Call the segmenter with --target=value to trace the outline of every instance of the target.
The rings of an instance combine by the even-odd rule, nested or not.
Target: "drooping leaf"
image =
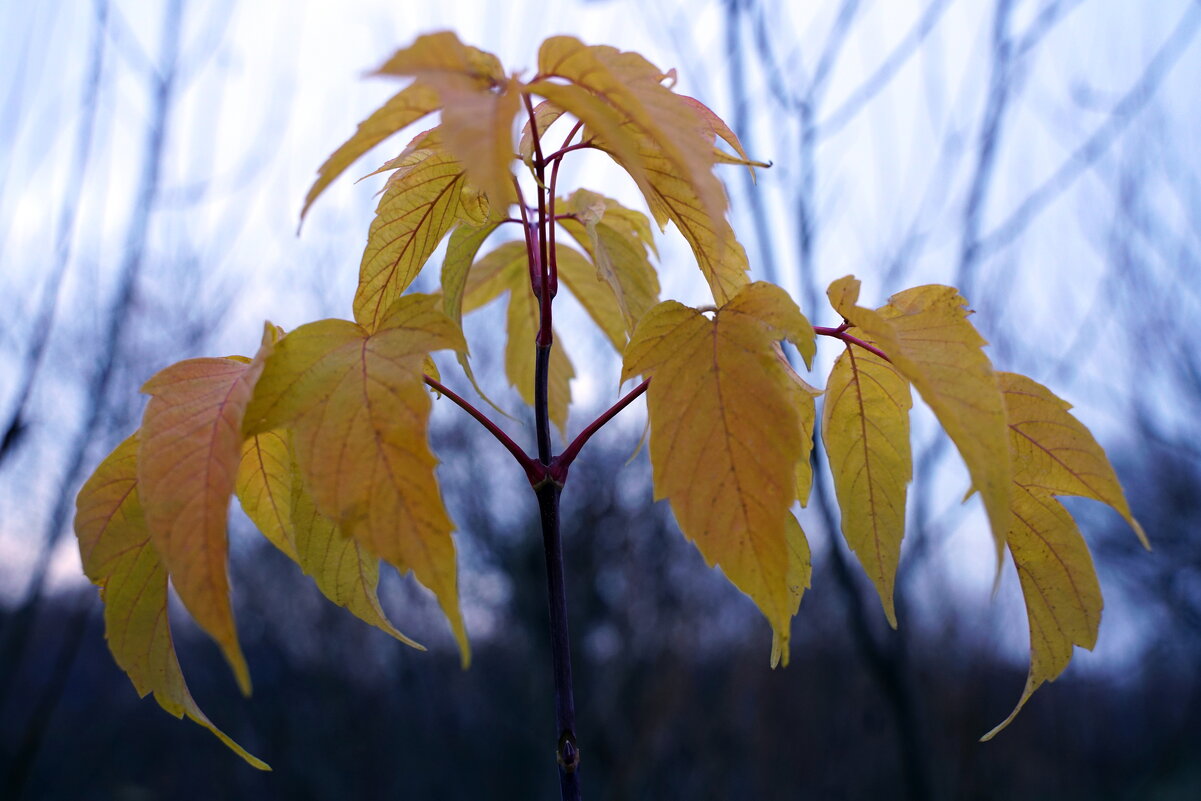
[[[388,619],[378,599],[379,559],[369,553],[355,538],[343,535],[334,521],[319,512],[298,471],[294,468],[290,473],[292,480],[290,513],[298,555],[297,562],[305,574],[312,576],[319,589],[329,600],[345,608],[361,620],[380,629],[401,642],[423,651],[424,646],[401,633]]]
[[[1069,413],[1070,405],[1028,377],[1002,372],[997,375],[1006,401],[1009,445],[1014,465],[1013,518],[1007,541],[1021,582],[1030,628],[1031,664],[1025,688],[1013,712],[982,739],[990,739],[1007,726],[1039,686],[1057,678],[1069,664],[1074,644],[1091,650],[1096,642],[1103,602],[1091,556],[1076,524],[1054,495],[1087,497],[1109,504],[1125,518],[1146,546],[1146,535],[1132,515],[1111,464],[1089,430]]]
[[[376,594],[378,579],[378,559],[369,556],[355,540],[341,535],[334,523],[317,512],[300,478],[285,431],[273,430],[247,437],[238,474],[238,497],[246,514],[265,536],[312,577],[323,594],[361,619],[405,643],[418,648],[422,647],[396,630],[384,615]]]
[[[790,380],[789,387],[793,406],[797,410],[804,444],[804,451],[796,466],[796,497],[803,506],[807,506],[812,487],[813,473],[811,458],[816,420],[816,410],[815,399],[824,392],[812,386],[795,371],[778,343],[774,348],[777,360]]]
[[[752,160],[744,149],[738,137],[720,117],[707,106],[694,98],[683,96],[684,100],[692,106],[710,142],[719,137],[733,149],[737,155],[731,155],[715,147],[715,160],[723,163],[747,166],[752,178],[755,177],[754,167],[768,168],[770,164]]]
[[[360,268],[360,278],[353,305],[355,320],[369,330],[377,329],[384,312],[401,297],[425,264],[443,237],[454,225],[464,183],[463,166],[446,151],[421,148],[404,157],[389,180],[372,221]]]
[[[236,487],[236,475],[242,454],[242,418],[277,332],[268,324],[261,349],[253,361],[235,358],[206,358],[186,360],[159,371],[141,389],[152,396],[143,415],[138,462],[139,488],[147,524],[180,598],[200,626],[216,640],[228,660],[244,693],[250,694],[249,673],[238,641],[230,600],[227,568],[228,550],[226,527],[229,501]]]
[[[566,286],[620,354],[626,345],[626,317],[611,286],[597,275],[597,271],[579,251],[569,247],[558,246],[556,264],[560,284]]]
[[[1030,629],[1031,667],[1021,698],[1009,716],[981,739],[991,739],[1012,721],[1036,689],[1044,682],[1053,680],[1067,667],[1075,643],[1091,650],[1095,643],[1102,607],[1102,598],[1091,557],[1075,523],[1066,509],[1048,493],[1038,489],[1015,484],[1013,491],[1013,522],[1008,533],[1008,545],[1016,566],[1026,603]]]
[[[461,328],[463,309],[463,299],[469,273],[482,244],[498,227],[500,223],[493,222],[478,226],[460,225],[451,233],[441,271],[441,282],[443,293],[443,308],[447,316]],[[464,350],[455,354],[474,389],[492,406],[499,409],[484,393],[477,383],[471,367],[468,352]]]
[[[178,718],[187,717],[210,731],[255,768],[271,770],[213,725],[191,696],[178,663],[168,621],[168,573],[153,544],[138,494],[138,464],[139,439],[136,433],[120,444],[98,467],[79,492],[76,502],[75,528],[85,575],[99,587],[104,604],[106,640],[116,662],[128,675],[141,698],[151,692],[162,708]]]
[[[999,570],[1005,534],[1009,527],[1011,468],[1007,443],[1004,402],[996,375],[981,347],[986,343],[968,321],[964,299],[951,287],[932,285],[906,290],[891,297],[888,304],[875,312],[858,306],[859,281],[849,275],[832,283],[827,293],[834,308],[886,354],[899,371],[918,390],[960,452],[972,478],[974,488],[981,493],[997,549]]]
[[[464,311],[473,311],[507,292],[508,302],[506,318],[505,367],[507,377],[525,403],[534,404],[535,354],[535,339],[539,323],[538,304],[530,289],[527,253],[523,242],[507,242],[482,257],[472,268],[463,301]],[[556,342],[550,353],[548,389],[548,416],[564,436],[570,402],[570,381],[574,376],[574,369],[560,341]],[[558,247],[561,260],[567,248]],[[565,258],[583,258],[578,253]]]
[[[517,83],[505,79],[503,69],[494,55],[463,44],[453,32],[444,31],[418,37],[413,44],[398,51],[378,70],[377,74],[411,76],[436,91],[442,107],[441,134],[447,152],[464,166],[468,180],[486,194],[493,208],[501,212],[515,199],[511,168],[514,157],[512,123],[522,101]]]
[[[525,283],[519,281],[511,288],[506,318],[507,334],[505,349],[505,367],[508,378],[526,404],[533,406],[535,399],[536,353],[535,344],[539,321],[538,302]],[[556,341],[550,352],[548,375],[548,416],[565,438],[571,394],[570,383],[575,374],[574,369],[556,332],[551,333]]]
[[[402,90],[360,124],[355,134],[335,151],[318,170],[318,177],[308,192],[300,215],[302,220],[317,197],[356,160],[385,139],[425,116],[436,111],[440,104],[438,94],[429,86],[419,83],[415,83]]]
[[[609,152],[627,171],[643,193],[659,226],[673,220],[691,247],[718,303],[725,303],[747,282],[747,258],[725,218],[726,196],[712,169],[716,160],[712,126],[700,117],[694,101],[674,93],[661,82],[667,75],[638,55],[604,47],[586,46],[573,37],[553,37],[542,44],[539,57],[539,76],[561,78],[574,82],[568,87],[542,80],[527,87],[583,121],[596,146]]]
[[[892,364],[864,349],[849,345],[834,365],[827,384],[821,429],[841,514],[843,535],[878,591],[890,625],[896,627],[893,590],[904,530],[907,486],[912,477],[909,426],[909,411],[912,405],[909,383]]]
[[[290,513],[292,486],[291,456],[285,433],[278,431],[268,431],[245,438],[243,445],[242,457],[237,471],[235,493],[243,510],[251,521],[267,539],[293,561],[298,561]]]
[[[770,622],[777,639],[773,652],[786,655],[791,617],[795,610],[797,577],[790,554],[789,527],[795,524],[789,509],[796,497],[795,467],[807,450],[790,379],[774,352],[773,344],[784,332],[802,341],[813,336],[812,329],[783,290],[760,282],[749,286],[716,311],[712,321],[700,312],[670,300],[654,307],[640,322],[625,352],[622,381],[640,374],[651,379],[647,399],[651,428],[650,448],[656,499],[669,498],[682,532],[697,545],[709,565],[719,564],[730,580],[753,599]]]
[[[348,321],[326,320],[299,327],[282,339],[267,363],[246,416],[247,435],[284,427],[291,429],[298,470],[319,511],[371,553],[404,571],[412,570],[418,581],[433,591],[449,621],[466,665],[469,651],[458,600],[457,573],[451,523],[441,499],[435,476],[436,460],[426,443],[431,400],[422,383],[423,360],[431,350],[466,348],[459,327],[441,311],[441,298],[425,295],[405,295],[388,310],[373,333]]]
[[[1006,401],[1015,482],[1028,486],[1035,486],[1051,494],[1085,497],[1106,503],[1119,513],[1134,530],[1145,547],[1149,547],[1145,532],[1132,514],[1119,481],[1103,450],[1086,427],[1069,412],[1071,405],[1056,396],[1044,386],[1023,375],[1001,372],[997,374]]]
[[[799,522],[790,515],[786,525],[786,539],[788,555],[788,564],[787,581],[792,598],[791,615],[795,616],[805,590],[809,588],[811,579],[811,559],[809,545]],[[788,638],[781,637],[780,632],[774,631],[770,663],[772,667],[787,666],[789,661]]]
[[[597,276],[609,285],[624,319],[626,331],[631,331],[644,313],[658,301],[659,285],[658,276],[648,257],[647,246],[642,238],[644,230],[649,238],[649,224],[644,215],[622,207],[616,201],[585,190],[579,190],[565,201],[565,207],[577,215],[577,220],[563,219],[561,225],[589,255],[594,265]]]
[[[524,163],[532,169],[533,165],[536,154],[535,133],[540,141],[550,127],[556,121],[564,114],[564,110],[549,101],[545,100],[534,106],[534,125],[527,119],[523,127],[518,146],[518,152],[521,156]]]

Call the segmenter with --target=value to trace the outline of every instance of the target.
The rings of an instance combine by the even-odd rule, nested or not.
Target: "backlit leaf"
[[[598,277],[608,283],[624,317],[626,331],[632,331],[638,320],[658,301],[659,285],[657,274],[648,257],[648,247],[642,239],[643,233],[649,237],[649,223],[641,213],[621,207],[617,201],[583,190],[579,190],[564,202],[566,207],[577,214],[579,220],[563,219],[560,224],[591,257]]]
[[[536,155],[535,138],[535,132],[539,140],[544,136],[549,127],[565,113],[563,109],[545,99],[534,106],[534,125],[527,119],[523,127],[518,146],[518,151],[525,163],[532,168],[534,159]]]
[[[912,404],[909,383],[892,364],[861,348],[850,345],[836,361],[827,383],[821,430],[841,514],[843,535],[878,591],[890,624],[896,628],[893,589],[904,530],[907,486],[912,477],[908,414]]]
[[[792,616],[797,613],[804,591],[810,587],[811,573],[811,558],[808,542],[798,521],[790,515],[786,525],[786,539],[788,554],[788,565],[787,580],[792,599]],[[770,663],[772,667],[787,666],[789,661],[788,638],[782,637],[778,631],[773,631],[773,639]]]
[[[236,479],[236,494],[243,509],[249,519],[270,542],[294,561],[298,560],[293,539],[293,528],[290,515],[292,484],[291,456],[285,433],[277,431],[267,431],[245,439]]]
[[[318,510],[371,553],[404,571],[409,570],[436,595],[457,639],[465,665],[470,657],[459,605],[453,527],[442,502],[435,476],[436,460],[426,443],[431,400],[422,383],[423,359],[432,350],[466,348],[459,327],[441,312],[441,299],[426,295],[405,295],[387,311],[374,333],[347,321],[325,320],[299,327],[281,340],[267,363],[247,413],[246,430],[249,435],[285,426],[291,430],[298,468]]]
[[[1037,487],[1051,494],[1085,497],[1106,503],[1119,513],[1134,530],[1145,547],[1149,547],[1145,532],[1132,515],[1120,483],[1101,447],[1086,427],[1069,412],[1071,405],[1056,396],[1047,388],[1025,376],[1001,371],[998,375],[1006,401],[1015,483]]]
[[[464,183],[463,166],[445,151],[421,149],[405,157],[390,178],[377,207],[361,262],[359,283],[353,306],[355,319],[370,331],[376,329],[385,310],[399,299],[420,271],[443,237],[454,225]]]
[[[886,354],[899,371],[918,390],[956,446],[968,468],[975,489],[981,493],[1000,560],[1009,523],[1011,470],[1006,432],[1004,400],[990,361],[981,348],[986,343],[967,320],[964,299],[951,287],[933,285],[918,287],[893,295],[887,305],[874,312],[856,305],[860,282],[849,275],[832,283],[827,293],[834,308]]]
[[[228,548],[226,528],[229,500],[235,489],[237,469],[242,457],[242,417],[266,357],[272,350],[275,331],[268,325],[262,349],[253,361],[230,358],[191,359],[168,367],[151,378],[141,389],[152,396],[143,415],[138,462],[139,488],[148,527],[181,600],[200,626],[219,643],[244,693],[250,693],[249,673],[238,642],[230,600],[227,567]]]
[[[682,533],[696,544],[708,563],[720,565],[730,580],[754,600],[771,624],[777,639],[772,652],[786,655],[790,620],[796,608],[798,575],[790,555],[789,527],[795,524],[789,510],[796,497],[795,466],[807,451],[791,383],[772,347],[783,330],[799,338],[805,329],[812,338],[812,329],[782,289],[764,284],[751,284],[716,312],[713,319],[671,300],[657,305],[640,322],[625,352],[622,381],[640,374],[652,380],[646,395],[651,427],[650,449],[656,499],[669,498]]]
[[[1014,467],[1013,520],[1007,541],[1021,582],[1030,628],[1031,664],[1025,688],[1013,712],[982,739],[989,740],[1012,721],[1039,685],[1057,678],[1068,665],[1074,644],[1089,649],[1095,645],[1102,609],[1102,599],[1092,559],[1074,521],[1053,495],[1069,495],[1091,498],[1109,504],[1125,518],[1146,546],[1145,533],[1131,514],[1113,468],[1088,429],[1069,413],[1070,405],[1033,380],[1015,373],[998,373],[1006,403],[1009,441]]]
[[[422,651],[425,647],[396,630],[381,607],[378,597],[379,559],[369,553],[355,538],[343,535],[333,521],[318,511],[298,472],[292,471],[290,518],[293,522],[298,564],[306,575],[312,576],[319,589],[329,600],[345,608],[360,619],[408,645]]]
[[[506,242],[479,260],[472,269],[463,302],[464,311],[471,311],[488,303],[503,294],[508,293],[508,306],[506,316],[505,367],[507,377],[526,404],[533,405],[536,354],[535,339],[539,323],[538,304],[530,289],[527,253],[523,242]],[[557,341],[550,354],[548,382],[548,411],[550,420],[565,434],[570,400],[570,381],[574,376],[574,369],[561,343]],[[566,248],[558,248],[562,258]],[[581,259],[578,254],[570,258]],[[570,263],[567,271],[573,271]]]
[[[318,177],[307,194],[301,213],[302,220],[317,197],[349,166],[368,151],[388,137],[436,110],[439,106],[438,94],[430,87],[419,83],[415,83],[402,90],[360,124],[355,134],[335,151],[318,170]]]
[[[141,698],[151,692],[162,708],[178,718],[185,716],[206,728],[251,765],[262,770],[271,769],[214,726],[196,704],[187,687],[176,656],[168,620],[168,572],[152,542],[138,493],[138,434],[126,439],[102,462],[81,489],[76,501],[75,529],[84,570],[90,580],[99,587],[103,599],[106,638],[116,663],[126,672]]]
[[[568,247],[558,246],[556,250],[557,256],[556,264],[559,281],[568,288],[619,353],[623,352],[626,342],[626,317],[610,284],[600,278],[594,266],[578,251]]]
[[[499,224],[494,222],[479,226],[460,225],[450,235],[441,271],[441,282],[443,293],[443,310],[449,318],[461,327],[464,294],[467,284],[468,276],[477,254],[484,241],[495,231]],[[483,398],[488,398],[479,387],[470,364],[468,351],[464,350],[456,353],[459,362],[472,385]]]

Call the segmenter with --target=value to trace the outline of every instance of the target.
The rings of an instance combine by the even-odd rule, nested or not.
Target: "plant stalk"
[[[581,794],[579,778],[580,753],[575,736],[575,714],[565,585],[559,521],[559,504],[561,487],[548,480],[537,489],[546,564],[552,664],[555,693],[555,711],[558,734],[556,752],[563,801],[579,801]]]

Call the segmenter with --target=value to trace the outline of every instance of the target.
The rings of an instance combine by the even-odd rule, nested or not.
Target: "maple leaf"
[[[138,460],[139,483],[146,523],[182,602],[200,626],[218,642],[244,693],[250,694],[249,672],[238,641],[230,600],[227,570],[228,552],[226,525],[229,501],[235,489],[237,468],[242,456],[242,416],[278,332],[268,323],[262,345],[254,360],[239,358],[205,358],[182,361],[157,373],[141,389],[152,396],[143,415]]]
[[[1112,467],[1088,429],[1069,413],[1070,405],[1028,377],[1002,371],[998,376],[1006,403],[1009,446],[1013,461],[1013,520],[1006,540],[1019,577],[1029,619],[1031,664],[1023,694],[1009,716],[981,739],[989,740],[1011,723],[1039,685],[1057,678],[1069,664],[1074,644],[1089,649],[1095,645],[1103,604],[1095,569],[1086,544],[1070,514],[1053,496],[1068,495],[1094,499],[1109,504],[1128,522],[1146,547],[1147,541],[1142,528],[1133,517]]]
[[[513,121],[521,105],[521,93],[517,82],[505,79],[503,69],[494,55],[462,43],[453,32],[443,31],[418,37],[412,45],[396,52],[375,74],[412,76],[435,91],[442,103],[441,133],[447,152],[463,165],[470,182],[482,190],[495,209],[504,209],[515,200],[511,167],[514,157],[512,131]]]
[[[445,150],[422,148],[405,155],[394,166],[396,170],[390,177],[377,207],[361,262],[359,283],[353,306],[355,319],[368,330],[376,330],[385,311],[399,299],[428,260],[443,237],[456,224],[461,192],[465,186],[463,166]]]
[[[238,472],[237,495],[247,515],[264,536],[299,565],[304,573],[313,577],[320,591],[329,599],[363,620],[405,643],[423,650],[422,646],[400,633],[387,619],[379,603],[376,591],[378,580],[378,559],[369,556],[356,540],[341,535],[335,523],[318,513],[301,480],[285,432],[268,431],[247,438]]]
[[[640,318],[658,301],[659,285],[657,274],[648,256],[649,227],[646,217],[639,212],[625,208],[614,200],[581,188],[562,202],[564,207],[576,215],[576,220],[565,218],[559,223],[588,254],[595,268],[597,278],[608,283],[624,321],[624,328],[631,332]],[[610,337],[620,353],[624,345],[624,336]]]
[[[660,228],[673,221],[690,246],[718,304],[726,302],[747,282],[748,261],[725,217],[726,196],[712,169],[717,157],[713,144],[713,126],[698,113],[696,102],[675,93],[661,83],[667,75],[639,55],[601,46],[586,46],[573,37],[553,37],[545,41],[539,51],[539,73],[543,78],[554,77],[574,82],[567,86],[540,79],[527,87],[584,122],[595,146],[608,152],[628,173],[642,192]]]
[[[814,332],[788,295],[773,285],[753,282],[715,311],[712,321],[699,311],[668,300],[643,316],[626,349],[621,380],[640,374],[650,379],[647,404],[651,427],[650,450],[656,499],[669,499],[683,535],[697,545],[709,565],[719,564],[731,582],[754,600],[771,624],[776,640],[772,653],[786,663],[790,621],[799,601],[796,544],[789,544],[789,527],[795,523],[789,510],[797,495],[794,468],[808,450],[795,402],[794,385],[775,354],[773,343],[788,337],[811,358]]]
[[[1011,469],[1006,436],[1004,400],[994,371],[981,346],[987,344],[968,321],[964,299],[951,287],[929,285],[907,290],[892,296],[887,304],[876,311],[857,306],[860,282],[849,275],[832,283],[827,293],[834,308],[851,324],[879,346],[900,372],[920,393],[958,449],[970,473],[974,487],[982,495],[998,554],[998,578],[1005,534],[1009,527]]]
[[[506,375],[525,403],[533,406],[535,381],[535,351],[532,347],[539,323],[538,303],[530,289],[528,259],[524,243],[508,241],[475,262],[468,280],[463,306],[466,311],[472,311],[507,293],[505,364]],[[619,316],[611,299],[595,291],[599,285],[582,254],[560,245],[556,248],[561,278],[604,332],[607,322]],[[551,349],[550,353],[548,391],[548,416],[564,436],[571,397],[570,382],[576,373],[562,346]],[[620,350],[622,334],[614,332],[611,325],[606,333]]]
[[[909,383],[893,364],[864,349],[849,345],[836,361],[828,379],[822,422],[822,433],[841,516],[842,533],[878,591],[890,624],[896,628],[893,589],[904,530],[907,486],[913,475],[909,436],[909,410],[912,404]]]
[[[469,274],[479,250],[485,241],[499,226],[498,221],[479,225],[458,225],[450,235],[441,271],[441,283],[443,294],[443,311],[462,330],[463,300]],[[499,409],[479,387],[470,364],[468,350],[456,351],[456,357],[473,387],[483,397],[495,408]]]
[[[99,588],[103,599],[106,640],[116,662],[127,673],[140,697],[152,693],[161,707],[179,719],[184,716],[205,727],[256,769],[271,770],[216,727],[199,708],[188,690],[175,651],[168,619],[168,570],[154,545],[139,495],[138,462],[140,446],[138,433],[133,434],[105,458],[82,487],[76,499],[75,529],[85,574]]]
[[[464,665],[470,657],[459,605],[453,527],[442,502],[434,473],[437,462],[426,443],[431,400],[422,383],[423,364],[430,350],[466,348],[459,327],[441,312],[441,298],[411,293],[394,303],[373,331],[344,320],[324,320],[299,327],[280,340],[267,362],[246,414],[245,434],[253,435],[279,428],[289,428],[300,475],[318,510],[371,553],[404,571],[411,570],[419,581],[435,593],[458,641]]]
[[[440,104],[438,93],[433,88],[421,83],[414,83],[397,93],[380,108],[359,124],[355,134],[335,151],[318,170],[318,177],[307,194],[300,215],[302,220],[318,196],[353,163],[375,146],[402,129],[437,110]]]

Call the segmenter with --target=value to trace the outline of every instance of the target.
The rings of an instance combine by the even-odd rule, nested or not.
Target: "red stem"
[[[836,328],[817,326],[813,327],[816,334],[835,338],[849,344],[855,345],[891,363],[891,358],[876,347],[846,332],[847,329],[851,327],[847,322]]]
[[[548,471],[543,465],[528,455],[501,429],[486,416],[467,401],[430,376],[423,375],[424,383],[449,399],[469,414],[495,437],[513,456],[524,470],[531,484],[536,486],[545,480]]]
[[[552,480],[561,485],[565,482],[569,468],[580,451],[590,438],[601,428],[634,400],[645,392],[649,385],[650,379],[646,379],[598,417],[582,431],[562,453],[552,461],[549,470],[549,476]]]

